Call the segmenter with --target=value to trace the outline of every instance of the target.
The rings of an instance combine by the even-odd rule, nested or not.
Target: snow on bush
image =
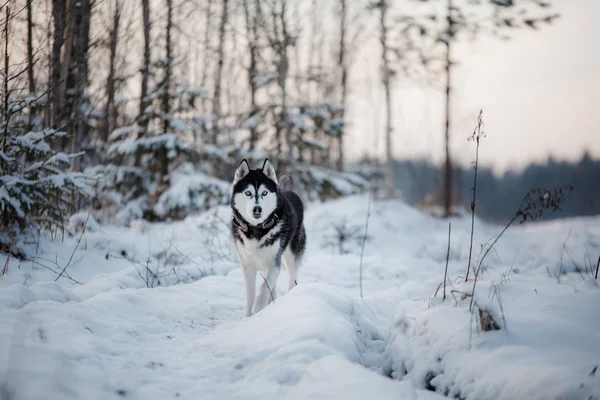
[[[300,179],[302,179],[304,189],[309,200],[314,201],[318,200],[325,201],[368,191],[369,187],[369,182],[356,174],[336,171],[320,167],[305,165],[299,165],[299,171]]]
[[[55,151],[50,145],[53,140],[63,137],[65,132],[49,129],[38,132],[33,131],[21,134],[19,126],[9,127],[3,150],[0,154],[1,173],[0,178],[0,210],[2,214],[0,221],[0,249],[23,255],[22,250],[17,250],[20,246],[18,236],[22,233],[37,233],[44,229],[51,230],[64,227],[72,206],[73,201],[92,194],[91,186],[96,178],[91,174],[64,171],[69,167],[72,158],[81,155],[70,155]]]
[[[81,232],[85,230],[85,232],[97,232],[99,228],[98,224],[90,213],[81,211],[74,214],[70,217],[69,222],[69,231],[71,234]]]
[[[122,157],[128,155],[146,154],[165,153],[167,159],[171,160],[177,157],[178,155],[189,151],[189,147],[184,143],[174,134],[161,134],[152,137],[134,138],[130,138],[111,144],[107,151],[107,156],[110,158]]]
[[[171,186],[164,192],[160,196],[154,207],[154,211],[155,215],[162,219],[167,218],[180,219],[184,218],[188,215],[201,212],[218,205],[229,204],[230,198],[231,184],[221,180],[199,173],[188,175],[178,173],[171,174]]]
[[[456,285],[444,303],[438,299],[429,305],[411,306],[406,302],[401,303],[395,316],[388,346],[392,359],[394,378],[412,381],[418,386],[439,392],[451,397],[465,399],[592,399],[600,397],[600,380],[593,379],[593,369],[598,365],[597,352],[588,351],[597,348],[597,329],[600,319],[596,304],[598,285],[592,280],[578,282],[574,290],[572,284],[560,285],[553,279],[530,279],[512,276],[509,281],[500,284],[488,281],[480,282],[473,315],[469,311],[469,297],[463,295],[472,289],[472,283]],[[502,329],[483,332],[478,307],[488,312]]]

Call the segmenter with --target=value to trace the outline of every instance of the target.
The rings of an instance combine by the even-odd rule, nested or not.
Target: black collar
[[[236,211],[234,211],[232,220],[234,224],[238,226],[243,232],[247,232],[249,228],[253,227],[248,224],[240,215],[238,216]],[[266,229],[270,229],[279,219],[279,218],[276,212],[273,212],[270,217],[265,220],[262,224],[255,226],[258,228]]]

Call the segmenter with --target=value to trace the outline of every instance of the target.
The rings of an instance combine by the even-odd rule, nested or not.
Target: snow
[[[138,125],[128,125],[130,126],[125,126],[117,128],[109,135],[108,140],[113,141],[119,140],[126,136],[136,135],[142,132],[142,128]]]
[[[464,283],[471,223],[466,215],[449,220],[438,220],[398,201],[373,201],[363,261],[363,299],[359,294],[360,245],[348,244],[344,255],[325,243],[332,241],[332,226],[345,219],[348,226],[363,235],[368,198],[364,193],[325,203],[309,203],[305,219],[309,246],[300,274],[299,285],[288,294],[284,269],[280,275],[276,301],[251,318],[243,318],[243,280],[229,238],[230,209],[224,205],[174,223],[132,222],[129,228],[99,225],[85,231],[75,252],[80,233],[55,242],[44,238],[29,245],[30,261],[8,260],[8,269],[0,281],[0,379],[3,393],[18,399],[121,399],[195,399],[440,399],[445,394],[466,399],[576,399],[600,397],[600,376],[591,372],[600,362],[598,339],[600,290],[593,278],[594,260],[600,252],[600,217],[576,218],[511,227],[488,256],[475,293],[475,306],[489,312],[502,329],[484,332],[468,310],[473,281]],[[476,220],[474,256],[482,245],[503,228]],[[435,293],[444,276],[448,222],[452,222],[452,238],[448,272],[447,300],[442,301],[442,289]],[[87,215],[75,215],[73,222],[83,221]],[[5,265],[6,257],[0,254],[0,265]],[[182,187],[189,177],[180,176]]]
[[[539,399],[562,398],[587,398],[600,395],[600,386],[597,380],[585,382],[588,375],[598,362],[597,339],[593,333],[585,332],[585,323],[591,328],[600,324],[600,313],[595,304],[598,298],[598,287],[595,281],[578,282],[575,289],[570,285],[558,285],[550,279],[536,281],[514,276],[504,290],[502,301],[506,322],[505,329],[470,338],[469,331],[474,328],[467,308],[458,308],[447,305],[429,308],[423,307],[405,315],[401,310],[396,316],[396,325],[402,327],[394,332],[391,341],[392,353],[398,355],[394,362],[400,365],[409,365],[408,377],[415,382],[423,381],[433,365],[438,375],[431,381],[432,385],[449,391],[450,395],[465,398],[494,398],[503,399],[518,398]],[[484,376],[486,385],[473,384]],[[479,294],[488,293],[488,289],[482,287]],[[500,312],[496,311],[499,322],[501,318]]]
[[[179,140],[176,134],[160,134],[156,136],[140,138],[141,139],[130,138],[116,142],[110,145],[107,151],[110,156],[119,155],[132,155],[139,151],[140,148],[146,152],[163,148],[167,149],[167,155],[170,160],[176,157],[178,152],[188,151],[187,145]]]
[[[257,88],[263,87],[276,79],[276,75],[271,73],[264,73],[266,74],[261,74],[254,77],[254,83]]]
[[[182,212],[186,215],[200,211],[204,211],[217,205],[228,204],[230,195],[230,183],[199,173],[195,173],[188,175],[174,172],[171,176],[171,185],[159,198],[154,208],[154,212],[160,217],[176,214]]]
[[[204,156],[220,161],[224,162],[228,162],[229,158],[226,151],[221,147],[215,145],[207,144],[203,144],[201,152]]]
[[[330,197],[347,196],[363,192],[369,188],[369,182],[358,175],[349,173],[335,171],[314,166],[308,165],[300,165],[298,169],[302,176],[305,188],[311,200],[316,200],[320,198],[327,201]]]
[[[99,230],[99,224],[90,213],[84,212],[79,212],[72,215],[69,220],[69,232],[74,233],[81,232],[84,228],[86,232],[95,232]]]
[[[255,129],[258,125],[259,114],[255,114],[246,119],[246,120],[243,124],[243,126],[249,129]]]

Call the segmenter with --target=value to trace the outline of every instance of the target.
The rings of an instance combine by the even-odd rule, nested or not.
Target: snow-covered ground
[[[0,283],[0,399],[379,399],[434,399],[446,396],[467,399],[600,399],[600,341],[600,291],[593,275],[600,250],[600,218],[583,218],[511,227],[491,252],[475,293],[474,315],[468,311],[473,281],[464,283],[469,248],[470,220],[467,216],[453,218],[446,301],[441,300],[446,258],[448,221],[432,218],[400,202],[373,202],[363,260],[362,299],[360,295],[360,247],[368,203],[368,196],[355,196],[324,204],[310,204],[307,214],[308,250],[297,287],[288,295],[279,284],[277,300],[257,315],[243,319],[243,282],[228,236],[229,209],[224,206],[170,225],[137,223],[129,229],[89,225],[74,253],[79,236],[30,244],[31,261],[10,260]],[[481,245],[499,233],[502,227],[475,221],[474,259],[479,256]],[[501,330],[480,331],[479,309],[489,313]],[[335,231],[355,232],[353,239],[339,246]],[[6,264],[6,256],[0,256],[0,270]],[[285,270],[279,279],[286,283]]]

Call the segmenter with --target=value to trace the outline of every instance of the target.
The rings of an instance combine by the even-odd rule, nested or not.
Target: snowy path
[[[131,289],[98,294],[80,302],[73,301],[62,304],[49,301],[37,301],[3,314],[3,337],[10,337],[10,346],[3,346],[5,384],[4,391],[24,399],[44,398],[44,393],[54,393],[53,398],[119,398],[160,399],[177,397],[213,399],[236,398],[330,398],[338,395],[347,397],[349,384],[357,386],[351,391],[357,400],[376,388],[388,397],[405,391],[413,398],[418,398],[411,384],[388,380],[355,364],[375,365],[383,362],[384,342],[376,325],[365,316],[389,315],[395,304],[388,300],[388,310],[377,309],[382,304],[354,299],[343,291],[326,285],[307,285],[280,299],[267,311],[249,319],[240,320],[242,293],[240,280],[221,277],[208,277],[198,282],[169,288]],[[328,387],[329,395],[320,390],[312,396],[307,395],[318,386]],[[331,392],[337,383],[342,392]]]
[[[515,229],[499,242],[493,266],[503,272],[513,265],[515,283],[508,289],[513,295],[505,301],[509,336],[481,335],[477,354],[469,348],[468,313],[452,304],[429,308],[430,299],[441,279],[445,262],[447,222],[429,218],[400,203],[377,204],[374,209],[364,261],[364,298],[359,298],[359,252],[356,244],[346,244],[351,253],[342,255],[324,244],[332,239],[332,224],[363,225],[367,197],[360,196],[311,207],[308,214],[309,249],[297,288],[289,294],[279,288],[276,302],[252,318],[242,318],[244,293],[240,269],[234,261],[210,262],[214,275],[173,284],[171,274],[164,280],[172,286],[148,288],[132,263],[117,256],[124,250],[129,258],[142,261],[162,250],[178,259],[176,279],[201,276],[207,253],[204,226],[207,216],[194,217],[178,223],[123,229],[103,227],[99,232],[88,233],[68,272],[84,285],[70,284],[68,280],[53,281],[53,274],[30,263],[11,262],[0,289],[0,399],[257,399],[433,399],[443,397],[425,389],[425,377],[430,371],[438,375],[431,383],[467,398],[511,398],[502,387],[531,390],[532,384],[514,385],[516,377],[507,372],[499,377],[493,363],[481,366],[504,346],[518,346],[527,357],[519,373],[538,370],[538,385],[565,375],[540,365],[555,362],[571,370],[570,380],[586,375],[600,355],[593,333],[600,325],[597,286],[572,274],[564,277],[560,287],[547,272],[570,270],[566,262],[559,267],[559,251],[569,232],[569,249],[579,263],[584,249],[600,252],[600,225],[598,219],[569,220],[568,229],[562,222]],[[464,273],[469,220],[454,219],[449,277],[457,277]],[[47,243],[42,250],[45,259],[67,260],[74,247],[75,238],[62,243]],[[497,227],[479,223],[475,243],[483,243],[498,231]],[[574,338],[569,327],[551,322],[564,318],[568,312],[570,324],[581,324],[585,333]],[[524,302],[540,317],[534,326],[528,323],[532,315],[518,311]],[[576,397],[579,392],[558,382],[553,390]],[[545,335],[534,327],[553,331],[549,340],[531,343],[531,338]],[[584,387],[594,393],[600,386],[591,376]],[[494,277],[482,282],[482,303]],[[515,357],[506,356],[504,368],[512,371]],[[541,302],[530,296],[534,289],[545,296]],[[214,235],[228,241],[226,230]],[[469,383],[474,377],[482,379],[480,386]],[[225,207],[218,212],[226,220],[228,211]],[[466,362],[479,368],[464,368]],[[579,294],[571,294],[573,284]]]

